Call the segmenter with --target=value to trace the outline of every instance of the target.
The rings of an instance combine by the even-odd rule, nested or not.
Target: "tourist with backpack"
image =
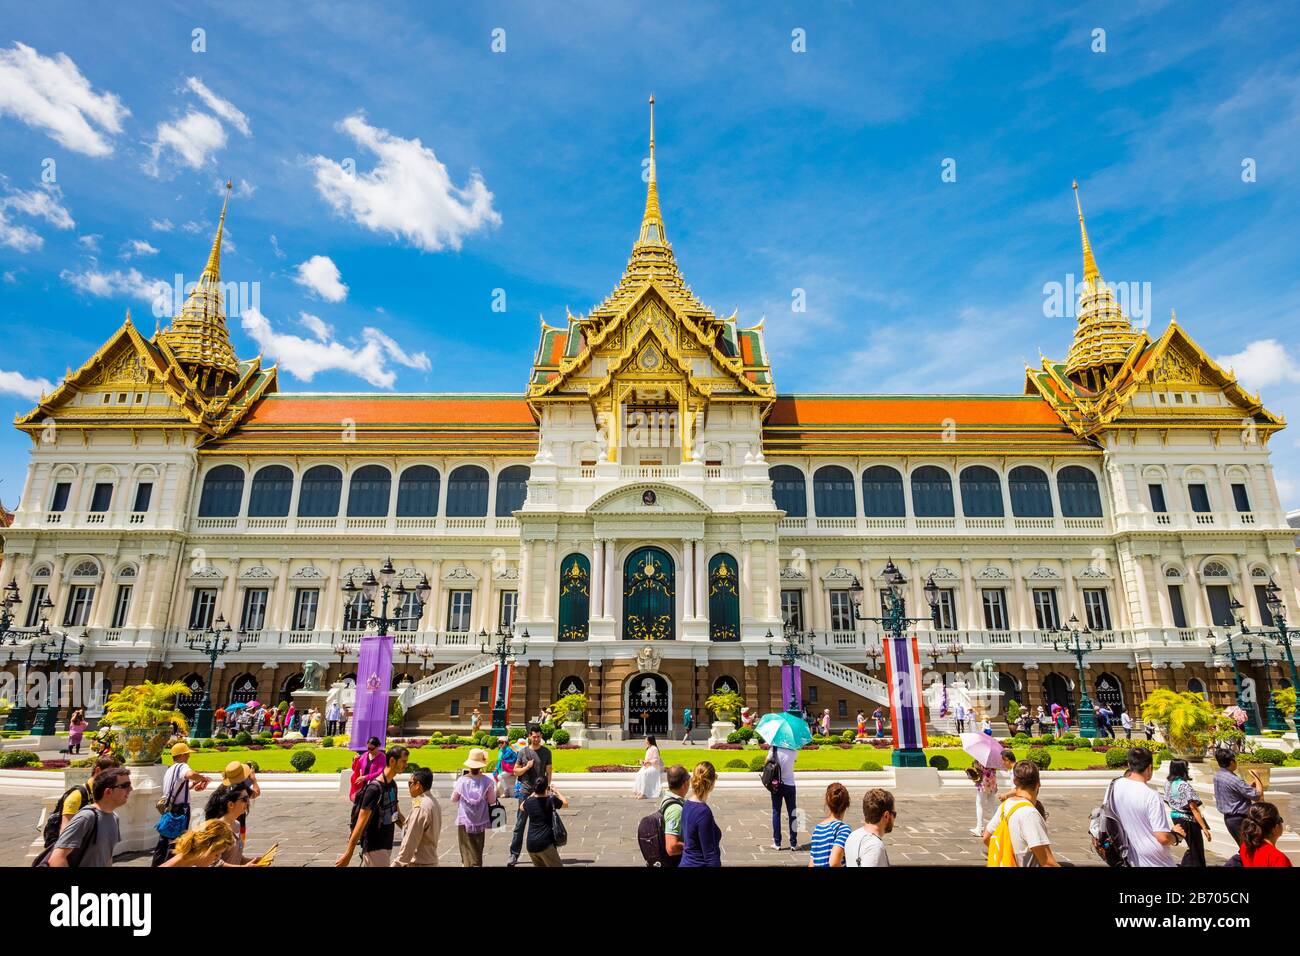
[[[683,707],[682,723],[684,732],[681,743],[688,745],[693,745],[690,737],[694,727],[694,720],[692,712],[689,707]]]
[[[551,751],[543,744],[540,724],[534,722],[528,725],[528,745],[517,756],[514,772],[517,782],[515,795],[520,799],[509,851],[507,866],[515,866],[522,850],[526,823],[523,803],[535,790],[535,783],[540,778],[551,779],[553,767]]]
[[[892,831],[897,815],[893,794],[880,788],[873,788],[864,795],[862,806],[864,821],[863,826],[851,832],[844,846],[844,865],[851,868],[888,867],[889,863],[883,837]]]
[[[1012,771],[1014,786],[1012,793],[998,806],[988,823],[983,835],[984,844],[988,847],[987,867],[1060,867],[1054,856],[1045,820],[1038,808],[1038,795],[1041,785],[1040,773],[1037,766],[1027,759],[1016,763]]]
[[[784,801],[788,819],[791,852],[798,849],[797,833],[796,794],[794,769],[798,751],[788,748],[771,746],[761,780],[771,796],[773,841],[770,849],[781,851],[781,806]]]
[[[527,820],[527,836],[525,846],[534,867],[562,867],[563,863],[558,849],[567,842],[567,834],[558,816],[558,810],[568,807],[568,800],[561,793],[553,789],[548,776],[540,776],[535,779],[533,792],[521,803],[521,809]]]
[[[47,817],[43,829],[43,841],[45,850],[52,847],[62,832],[79,811],[93,802],[92,789],[95,778],[104,771],[121,767],[120,761],[110,756],[103,756],[96,759],[91,768],[91,774],[86,783],[67,789]]]
[[[191,816],[190,791],[202,792],[211,782],[188,766],[192,751],[185,742],[179,742],[173,745],[170,752],[174,762],[164,775],[161,788],[163,796],[158,805],[161,818],[155,828],[160,836],[152,857],[151,866],[158,867],[172,855],[172,848],[176,839],[189,828]]]
[[[118,767],[104,770],[95,777],[91,791],[93,803],[81,809],[59,836],[53,846],[42,853],[35,862],[35,866],[82,868],[112,866],[114,847],[120,839],[119,821],[116,812],[128,802],[132,788],[129,771],[124,768]]]
[[[683,765],[673,765],[667,769],[666,776],[667,793],[661,801],[656,811],[642,818],[638,826],[638,844],[648,867],[677,867],[680,863],[684,845],[682,824],[683,810],[690,783],[690,774]]]
[[[491,806],[496,800],[497,785],[491,776],[483,773],[483,769],[487,764],[487,752],[481,748],[473,748],[463,765],[467,771],[458,776],[453,786],[451,798],[457,809],[458,846],[463,867],[482,867],[486,831],[491,826]]]
[[[368,781],[359,792],[353,807],[349,840],[345,850],[336,861],[335,867],[347,867],[358,844],[362,848],[361,863],[363,867],[386,868],[390,866],[396,827],[404,824],[398,801],[396,778],[405,768],[409,755],[408,748],[393,745],[385,754],[384,772],[379,778]]]
[[[352,773],[350,779],[349,800],[355,802],[358,792],[370,781],[376,779],[382,775],[384,769],[385,757],[381,747],[381,742],[378,737],[373,736],[368,739],[366,752],[357,756],[351,764]]]
[[[1112,847],[1118,841],[1122,862],[1113,862],[1114,854],[1102,854],[1110,865],[1125,865],[1135,867],[1172,867],[1177,865],[1170,851],[1184,834],[1183,829],[1172,822],[1169,809],[1160,794],[1148,785],[1154,769],[1151,752],[1145,748],[1131,748],[1128,753],[1128,769],[1124,776],[1112,782],[1101,810],[1103,819],[1112,817],[1115,825],[1106,829]]]

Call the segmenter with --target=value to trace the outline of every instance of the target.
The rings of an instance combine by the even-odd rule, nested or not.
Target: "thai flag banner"
[[[356,694],[350,749],[360,751],[365,749],[367,740],[372,736],[377,737],[382,743],[386,741],[392,682],[392,656],[393,640],[390,636],[369,635],[362,638],[359,653]]]
[[[780,708],[784,710],[790,708],[792,681],[794,689],[794,698],[798,706],[802,706],[801,671],[797,665],[783,664],[781,668],[781,693]]]
[[[494,680],[494,699],[493,703],[494,709],[504,701],[504,706],[507,715],[506,719],[508,724],[509,716],[509,703],[512,689],[514,665],[507,665],[505,672],[502,672],[502,666],[498,664],[495,671]]]
[[[895,749],[914,750],[923,749],[928,742],[926,731],[918,646],[915,637],[887,638],[884,643],[886,674],[890,702],[893,745]]]

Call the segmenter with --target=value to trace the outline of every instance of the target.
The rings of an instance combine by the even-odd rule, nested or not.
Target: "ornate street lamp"
[[[235,651],[242,649],[243,632],[236,632],[225,620],[223,615],[218,614],[216,620],[198,636],[191,637],[188,642],[190,650],[198,651],[209,659],[209,670],[202,701],[196,711],[192,722],[191,737],[208,738],[212,736],[214,711],[211,693],[217,659],[230,651],[230,638],[233,633],[236,637]]]
[[[787,705],[787,711],[792,714],[802,714],[802,708],[798,698],[795,676],[795,668],[799,659],[809,653],[802,650],[801,637],[796,626],[790,621],[786,621],[783,627],[783,641],[777,642],[769,629],[766,635],[769,643],[769,651],[772,655],[779,656],[785,667],[789,668],[789,699]]]
[[[1276,640],[1284,649],[1291,674],[1291,687],[1300,693],[1300,679],[1292,650],[1291,631],[1288,627],[1285,615],[1286,607],[1281,595],[1281,590],[1271,578],[1266,589],[1267,596],[1266,602],[1270,615]]]
[[[4,596],[0,603],[0,647],[8,640],[16,646],[18,637],[10,639],[6,637],[13,628],[14,618],[12,609],[21,603],[21,597],[16,582],[12,581],[4,588]]]
[[[47,594],[37,603],[36,608],[39,618],[39,626],[36,632],[23,632],[29,637],[27,661],[23,671],[23,678],[17,698],[10,712],[3,728],[8,731],[23,730],[28,729],[31,709],[26,703],[27,692],[26,683],[31,671],[34,653],[40,643],[38,638],[49,636],[48,614],[55,606]],[[6,611],[15,604],[19,603],[16,584],[12,582],[7,586],[5,599]],[[15,647],[19,646],[21,639],[18,631],[13,631],[9,640]]]
[[[394,588],[392,583],[396,573],[390,558],[386,559],[377,578],[373,572],[368,570],[362,583],[359,587],[350,574],[341,589],[344,595],[345,605],[353,602],[359,593],[361,597],[358,612],[358,621],[362,629],[374,626],[380,636],[388,636],[390,627],[419,621],[432,589],[426,575],[422,575],[419,583],[413,590],[418,607],[414,614],[402,614],[406,596],[412,593],[400,580]],[[389,604],[394,597],[397,601],[396,614],[389,614]],[[379,612],[375,614],[376,600],[380,601]]]
[[[873,672],[879,668],[881,659],[883,652],[879,644],[866,646],[864,653],[868,660],[868,669]]]
[[[1097,734],[1094,708],[1086,688],[1086,680],[1083,659],[1085,655],[1099,649],[1100,643],[1094,644],[1091,638],[1081,641],[1078,618],[1073,614],[1067,623],[1070,630],[1070,638],[1062,640],[1053,639],[1052,644],[1054,650],[1075,654],[1079,677],[1080,699],[1078,714],[1080,735],[1085,738],[1095,738]],[[1085,626],[1083,633],[1091,634],[1091,630]]]
[[[46,623],[42,621],[42,628],[39,633],[45,638],[38,650],[45,655],[50,666],[47,691],[44,705],[37,710],[32,726],[32,734],[36,736],[51,736],[55,734],[58,713],[60,709],[59,694],[60,679],[68,653],[67,646],[68,636],[65,632],[59,635],[58,650],[55,654],[53,637]],[[73,655],[78,654],[80,645],[72,651]]]
[[[1246,721],[1242,729],[1246,735],[1256,735],[1260,732],[1255,720],[1254,708],[1246,706],[1244,687],[1244,680],[1241,674],[1230,628],[1225,628],[1230,659],[1233,667],[1237,705],[1246,713]],[[1237,612],[1243,610],[1244,606],[1233,596],[1229,606],[1240,632],[1238,636],[1248,645],[1248,638],[1250,631],[1243,618]]]
[[[488,642],[486,632],[481,632],[480,650],[482,654],[495,656],[498,661],[496,694],[492,714],[492,735],[498,737],[505,735],[508,729],[508,712],[509,670],[515,663],[517,654],[521,655],[527,652],[528,630],[524,630],[518,645],[513,644],[511,631],[498,626],[495,647]]]
[[[1262,635],[1257,635],[1255,639],[1261,651],[1264,678],[1266,686],[1267,704],[1265,712],[1266,726],[1268,730],[1285,732],[1287,728],[1285,723],[1277,709],[1273,694],[1273,687],[1271,678],[1267,639]]]
[[[945,656],[945,651],[936,645],[931,645],[927,653],[932,662],[932,670],[937,671],[938,662]]]

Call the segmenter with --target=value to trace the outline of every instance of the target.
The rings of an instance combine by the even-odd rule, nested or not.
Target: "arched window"
[[[1187,685],[1187,691],[1200,696],[1205,700],[1209,700],[1209,696],[1206,690],[1204,682],[1198,678],[1193,677],[1188,680]]]
[[[379,465],[368,465],[357,469],[350,479],[347,513],[348,517],[386,517],[389,512],[389,505],[391,494],[391,474],[387,468]]]
[[[587,557],[580,553],[571,553],[561,560],[559,577],[560,591],[559,596],[557,641],[586,641],[589,635],[590,597],[590,563]]]
[[[863,509],[865,515],[869,517],[901,517],[905,515],[905,498],[901,473],[893,467],[878,464],[865,470],[862,477]]]
[[[288,515],[292,496],[293,480],[293,473],[288,467],[281,465],[269,465],[261,468],[254,474],[251,487],[248,514],[253,517],[283,517]]]
[[[1009,474],[1009,488],[1013,515],[1017,517],[1053,517],[1053,509],[1048,478],[1043,470],[1032,466],[1022,465],[1012,469]]]
[[[1000,479],[997,473],[987,466],[974,465],[963,469],[960,474],[960,485],[963,508],[963,514],[968,517],[1003,517],[1004,513]]]
[[[954,517],[954,503],[950,475],[943,469],[936,466],[923,466],[914,470],[911,475],[912,494],[914,515],[918,517]]]
[[[239,515],[244,483],[244,471],[235,465],[226,464],[217,466],[206,473],[204,480],[199,508],[199,517],[232,517]]]
[[[820,467],[813,476],[815,515],[822,517],[852,517],[856,515],[856,504],[852,473],[847,468],[833,465]]]
[[[498,475],[497,481],[495,513],[497,517],[508,517],[523,506],[527,492],[527,484],[530,474],[529,466],[515,465],[503,469]]]
[[[769,476],[773,484],[773,493],[776,507],[785,512],[787,517],[807,517],[807,508],[805,479],[802,471],[794,466],[786,465],[778,465],[769,469]]]
[[[453,517],[482,517],[487,515],[489,478],[486,469],[476,465],[463,465],[450,472],[446,515]]]
[[[733,556],[720,552],[709,561],[708,572],[710,639],[714,641],[738,641],[740,636],[739,583],[738,564]]]
[[[1073,465],[1061,469],[1057,475],[1058,491],[1062,515],[1066,517],[1102,517],[1102,510],[1099,489],[1095,475],[1089,470],[1081,466]]]
[[[712,694],[733,693],[743,693],[743,685],[733,677],[728,675],[724,675],[714,680],[712,687]],[[740,715],[733,715],[734,718]]]
[[[406,469],[400,474],[396,513],[398,517],[436,517],[438,509],[440,488],[440,475],[435,467],[424,465],[416,465]]]
[[[297,511],[298,517],[334,517],[338,515],[342,485],[342,473],[337,467],[329,465],[318,465],[307,470],[302,477]]]

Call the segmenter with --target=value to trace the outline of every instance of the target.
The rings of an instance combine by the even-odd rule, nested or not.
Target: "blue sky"
[[[658,175],[669,237],[694,291],[718,312],[765,324],[780,391],[1020,392],[1025,364],[1065,355],[1074,319],[1044,316],[1044,285],[1081,272],[1071,180],[1077,177],[1098,262],[1107,281],[1151,285],[1145,316],[1159,335],[1171,311],[1212,356],[1231,356],[1243,382],[1292,421],[1300,417],[1297,223],[1300,219],[1300,27],[1287,4],[1100,3],[1076,10],[1044,5],[715,4],[534,3],[313,5],[307,11],[236,0],[216,5],[8,7],[0,38],[0,415],[27,412],[40,388],[83,362],[120,323],[127,307],[151,331],[150,280],[196,279],[210,243],[224,178],[234,180],[223,278],[258,285],[257,311],[230,321],[240,356],[264,351],[282,364],[281,390],[522,391],[542,316],[554,324],[597,303],[616,282],[635,237],[644,197],[647,94],[656,95]],[[28,439],[7,427],[0,431],[0,499],[12,505],[22,485]],[[1285,503],[1300,508],[1300,432],[1284,431],[1273,446]],[[806,312],[791,311],[793,289],[804,289]],[[944,160],[955,160],[956,181],[943,181]],[[1242,181],[1245,159],[1254,160],[1255,182]]]

